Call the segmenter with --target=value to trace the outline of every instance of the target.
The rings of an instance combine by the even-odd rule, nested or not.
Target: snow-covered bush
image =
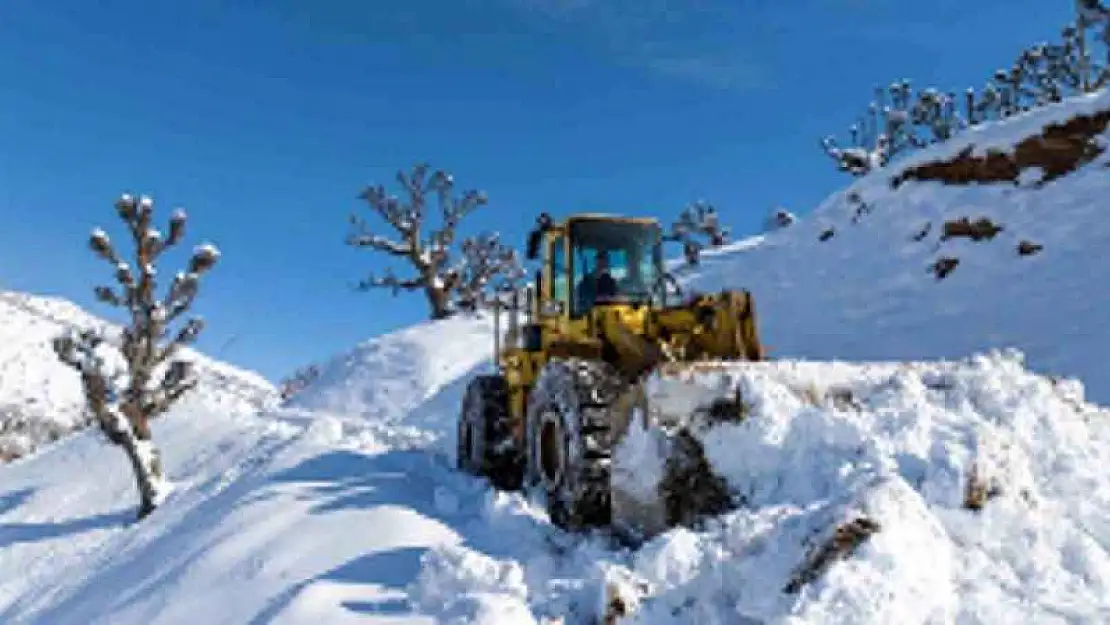
[[[92,231],[89,243],[93,252],[114,267],[116,286],[98,286],[93,289],[98,301],[127,311],[129,318],[116,345],[96,329],[73,330],[54,339],[53,348],[59,359],[80,373],[87,406],[107,440],[123,449],[132,465],[140,496],[139,519],[149,515],[160,503],[171,488],[163,473],[160,452],[151,440],[150,420],[164,413],[196,384],[191,362],[178,358],[179,349],[194,342],[204,327],[201,319],[193,316],[172,333],[171,326],[190,310],[198,292],[200,277],[213,267],[221,255],[215,246],[206,244],[196,247],[185,271],[176,273],[163,299],[158,296],[156,263],[164,252],[183,241],[187,216],[180,208],[172,213],[166,237],[153,224],[154,202],[148,197],[137,199],[125,194],[115,204],[119,216],[124,222],[135,246],[133,266],[118,254],[107,233],[99,228]]]
[[[772,211],[765,221],[765,231],[773,231],[785,228],[790,226],[797,222],[797,217],[791,212],[783,208],[779,208]]]
[[[389,288],[396,294],[401,291],[422,291],[428,299],[431,319],[444,319],[460,309],[474,309],[484,300],[487,290],[495,287],[496,277],[517,281],[522,275],[515,250],[503,245],[496,234],[484,234],[464,240],[458,246],[459,260],[453,260],[457,229],[463,218],[489,201],[483,192],[471,189],[458,198],[454,196],[454,179],[441,169],[429,174],[430,165],[422,163],[415,166],[410,173],[398,172],[397,179],[405,195],[404,200],[388,193],[382,185],[371,185],[360,194],[372,211],[396,232],[396,239],[374,234],[366,222],[357,215],[350,216],[354,230],[346,242],[354,247],[371,249],[399,259],[416,271],[412,276],[398,277],[390,268],[383,276],[371,277],[359,283],[358,289]],[[428,195],[435,193],[441,214],[440,223],[426,232]]]
[[[1100,0],[1076,0],[1076,19],[1062,29],[1059,43],[1038,43],[1024,50],[1010,67],[999,69],[978,93],[970,87],[961,95],[929,88],[914,93],[909,80],[896,81],[886,88],[878,87],[865,115],[849,128],[850,144],[842,148],[832,135],[821,139],[821,146],[840,170],[859,176],[882,167],[901,154],[931,144],[945,141],[966,128],[986,121],[1001,119],[1078,94],[1090,93],[1110,85],[1110,9]]]
[[[279,383],[279,392],[281,400],[286,400],[298,393],[320,377],[321,371],[318,365],[312,364],[298,369],[288,376],[282,379]]]

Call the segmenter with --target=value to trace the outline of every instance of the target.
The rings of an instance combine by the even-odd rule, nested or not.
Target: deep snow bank
[[[1025,371],[1019,353],[994,353],[958,362],[875,364],[787,362],[764,363],[700,374],[682,382],[656,382],[666,410],[740,394],[744,417],[696,433],[714,470],[727,480],[741,509],[709,522],[702,532],[677,529],[650,542],[623,562],[623,577],[651,587],[650,597],[632,623],[899,623],[1098,623],[1110,620],[1110,474],[1110,412],[1084,402],[1079,385],[1040,377]],[[632,450],[621,448],[615,461]]]
[[[0,459],[23,456],[45,443],[63,436],[84,423],[84,401],[79,375],[57,360],[51,346],[52,339],[70,328],[99,328],[110,333],[119,328],[62,299],[0,290]],[[195,362],[199,383],[205,392],[186,395],[177,409],[233,413],[259,411],[275,404],[277,396],[274,386],[258,374],[233,367],[187,348],[182,354]]]
[[[1037,171],[1025,170],[1019,185],[1005,183],[958,186],[934,182],[907,182],[895,189],[890,183],[904,168],[952,158],[971,144],[977,154],[989,148],[1004,149],[1040,132],[1046,124],[1064,121],[1078,114],[1110,109],[1110,91],[1106,90],[967,131],[949,143],[929,147],[836,193],[791,228],[761,236],[758,243],[703,256],[701,271],[687,282],[691,288],[705,290],[746,287],[754,291],[761,333],[773,357],[856,360],[957,358],[988,349],[1014,347],[1024,352],[1033,371],[1081,378],[1093,400],[1110,403],[1110,368],[1104,366],[1104,353],[1110,346],[1110,326],[1104,322],[1110,305],[1110,267],[1100,251],[1110,249],[1110,224],[1104,216],[1110,185],[1110,150],[1074,172],[1037,187]],[[966,217],[973,221],[983,216],[1004,229],[991,239],[943,238],[944,223]],[[958,259],[958,266],[941,281],[929,269],[943,257]],[[1044,248],[1024,257],[1017,249],[1023,239]]]
[[[335,357],[320,365],[320,376],[288,401],[288,406],[297,409],[349,415],[360,414],[368,420],[395,420],[404,418],[415,408],[445,386],[464,377],[474,367],[492,356],[492,320],[486,317],[459,316],[446,320],[419,323],[410,327],[366,341],[350,351]]]

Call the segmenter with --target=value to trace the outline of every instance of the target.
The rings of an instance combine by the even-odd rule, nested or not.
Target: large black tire
[[[503,490],[517,490],[521,487],[523,472],[523,455],[519,445],[512,436],[508,399],[508,385],[500,375],[480,375],[472,379],[466,389],[458,423],[457,465],[460,470],[474,475],[487,477],[496,488]]]
[[[604,362],[577,359],[551,360],[541,372],[530,394],[526,423],[526,459],[525,476],[526,488],[537,498],[544,502],[552,522],[561,528],[572,531],[609,525],[611,520],[611,423],[610,406],[619,395],[623,385],[617,372]]]

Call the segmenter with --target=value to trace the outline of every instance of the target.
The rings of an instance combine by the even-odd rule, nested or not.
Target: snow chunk
[[[1023,187],[1031,187],[1041,182],[1044,177],[1044,170],[1040,167],[1028,167],[1021,170],[1018,176],[1017,181],[1018,186]]]
[[[667,443],[659,429],[647,429],[642,411],[636,408],[633,413],[627,433],[613,453],[613,473],[621,475],[620,481],[627,486],[628,492],[643,501],[656,497],[657,489],[664,475],[667,452]]]
[[[535,623],[527,604],[528,592],[522,567],[514,561],[501,561],[459,545],[446,545],[429,551],[422,557],[420,573],[409,589],[411,600],[418,609],[437,616],[443,622],[476,623],[503,625]]]

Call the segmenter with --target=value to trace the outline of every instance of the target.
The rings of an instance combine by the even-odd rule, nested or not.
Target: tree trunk
[[[450,315],[450,301],[449,292],[444,289],[436,288],[432,286],[427,286],[426,293],[430,307],[430,316],[432,320],[439,320],[448,318]]]
[[[161,460],[160,452],[149,439],[141,439],[135,436],[126,436],[121,445],[127,455],[132,467],[140,499],[137,519],[142,520],[157,508],[163,500],[166,493],[166,485]]]

